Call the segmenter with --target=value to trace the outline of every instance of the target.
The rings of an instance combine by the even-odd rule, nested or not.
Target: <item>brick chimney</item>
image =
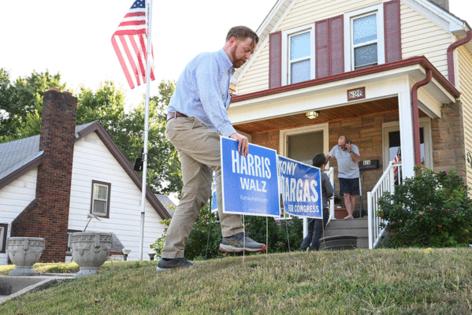
[[[448,11],[449,11],[449,0],[430,0],[434,3],[438,5],[444,9]]]
[[[36,192],[36,198],[14,221],[12,225],[12,236],[44,237],[46,241],[46,247],[40,261],[49,262],[64,262],[67,248],[67,237],[71,181],[73,153],[75,138],[75,129],[77,100],[69,93],[62,93],[56,90],[50,90],[44,93],[39,149],[43,152],[42,161],[38,168]]]

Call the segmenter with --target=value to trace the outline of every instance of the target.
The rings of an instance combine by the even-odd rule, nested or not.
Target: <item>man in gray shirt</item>
[[[338,144],[332,148],[328,155],[329,158],[333,157],[337,160],[338,168],[338,175],[340,186],[340,193],[344,198],[344,202],[348,215],[343,219],[353,219],[353,214],[356,204],[356,197],[360,194],[359,185],[359,179],[360,175],[358,163],[360,160],[359,148],[344,136],[340,136],[338,139]]]

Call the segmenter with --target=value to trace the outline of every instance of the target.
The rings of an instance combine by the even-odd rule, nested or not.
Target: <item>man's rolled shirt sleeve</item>
[[[221,93],[220,86],[221,82],[218,81],[220,71],[218,67],[217,61],[212,58],[207,57],[196,69],[195,76],[196,74],[196,83],[202,106],[211,123],[213,124],[220,134],[228,137],[236,132],[228,117],[227,112]]]

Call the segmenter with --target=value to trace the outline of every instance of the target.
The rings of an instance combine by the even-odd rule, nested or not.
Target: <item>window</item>
[[[91,209],[91,213],[98,216],[103,217],[109,217],[110,199],[110,192],[111,184],[97,181],[92,181],[92,186]]]
[[[5,253],[6,251],[6,244],[8,228],[8,224],[0,224],[0,253]]]
[[[282,55],[282,84],[293,84],[313,79],[315,71],[314,70],[314,26],[307,27],[305,26],[287,31],[282,34],[282,51],[284,52]]]
[[[354,18],[352,21],[352,40],[354,69],[358,69],[367,66],[378,64],[378,46],[377,23],[377,14],[376,13]]]
[[[347,71],[359,69],[370,66],[385,63],[384,50],[384,37],[383,6],[379,5],[352,12],[345,15],[345,32],[346,36],[345,41],[345,66]]]
[[[311,55],[312,55],[311,50],[312,47],[311,42],[311,31],[306,31],[297,34],[289,35],[289,76],[291,85],[292,84],[312,79],[311,78],[311,62],[312,64]]]

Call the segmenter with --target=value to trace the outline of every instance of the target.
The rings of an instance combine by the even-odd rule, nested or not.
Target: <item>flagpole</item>
[[[151,25],[152,17],[152,0],[146,0],[146,21],[147,25],[146,29],[147,35],[146,58],[146,88],[145,105],[144,126],[143,161],[142,184],[141,209],[141,226],[140,233],[141,231],[140,248],[140,260],[143,261],[144,251],[144,234],[145,212],[145,208],[147,181],[147,171],[148,149],[149,116],[150,83],[151,53],[151,37],[152,23]]]

